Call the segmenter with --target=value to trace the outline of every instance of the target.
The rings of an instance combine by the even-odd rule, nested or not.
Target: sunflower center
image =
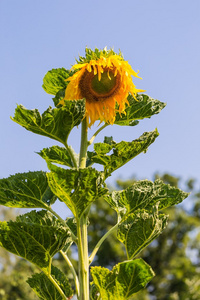
[[[100,95],[103,95],[109,93],[116,85],[116,78],[112,72],[109,73],[109,75],[108,75],[108,71],[106,71],[101,74],[101,80],[98,79],[98,74],[97,74],[92,78],[91,83],[91,87],[94,92]]]

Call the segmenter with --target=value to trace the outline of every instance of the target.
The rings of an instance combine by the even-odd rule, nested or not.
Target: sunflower
[[[127,105],[129,105],[127,98],[128,94],[131,93],[135,99],[137,93],[144,90],[137,90],[132,80],[132,75],[139,78],[138,74],[131,67],[123,58],[121,54],[117,54],[112,50],[104,49],[102,52],[97,49],[94,51],[86,48],[86,58],[80,57],[80,61],[71,68],[76,72],[72,76],[67,79],[68,83],[65,93],[65,97],[58,103],[64,105],[65,100],[76,100],[84,98],[86,99],[86,115],[89,126],[90,126],[97,120],[111,124],[113,124],[115,120],[116,112],[123,113]]]

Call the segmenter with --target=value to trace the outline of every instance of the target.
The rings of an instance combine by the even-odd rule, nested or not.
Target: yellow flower
[[[63,105],[65,100],[76,100],[84,98],[86,99],[86,115],[89,126],[90,126],[97,120],[103,121],[110,124],[113,124],[115,120],[116,112],[123,113],[127,104],[129,105],[127,97],[130,92],[135,97],[137,93],[144,90],[138,90],[133,83],[131,75],[140,78],[127,62],[121,56],[114,53],[113,50],[106,50],[100,51],[95,48],[95,52],[90,50],[90,55],[86,55],[86,58],[81,58],[80,63],[74,65],[73,67],[75,74],[67,79],[69,82],[65,92],[65,97],[58,103]]]

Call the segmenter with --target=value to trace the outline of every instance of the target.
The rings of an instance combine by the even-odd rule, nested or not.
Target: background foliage
[[[143,258],[147,263],[151,265],[156,274],[145,290],[134,295],[133,300],[169,300],[185,300],[187,299],[196,300],[200,299],[200,282],[199,278],[200,270],[200,234],[199,230],[200,204],[200,193],[196,189],[194,179],[189,179],[184,185],[184,189],[192,193],[190,196],[183,204],[166,209],[165,213],[169,214],[169,224],[160,236],[155,240],[137,256]],[[26,261],[15,256],[0,248],[0,264],[1,268],[0,279],[0,300],[23,300],[27,299],[34,300],[38,299],[37,297],[27,284],[23,284],[26,278],[31,276],[34,272],[38,271],[35,266]],[[100,198],[93,206],[90,214],[89,237],[89,249],[92,249],[103,234],[116,223],[116,213],[111,209],[107,203]],[[105,241],[99,250],[93,265],[100,265],[110,269],[116,264],[126,259],[123,244],[119,243],[115,234],[111,234]],[[161,178],[165,183],[169,183],[175,187],[180,187],[181,181],[180,179],[169,174],[164,174]],[[14,219],[16,214],[16,209],[1,207],[1,219]],[[62,259],[58,254],[54,258],[54,265],[58,267],[70,277],[70,273]],[[116,184],[119,189],[126,188],[135,182],[134,178],[125,181],[117,180]],[[155,179],[161,176],[156,175]]]

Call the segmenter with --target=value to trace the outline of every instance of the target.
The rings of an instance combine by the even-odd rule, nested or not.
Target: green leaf
[[[70,154],[67,148],[57,146],[53,146],[49,148],[45,148],[39,152],[38,153],[42,158],[46,160],[47,163],[51,162],[63,165],[65,165],[72,168],[74,167]],[[72,147],[71,150],[72,151],[73,151]]]
[[[47,208],[51,205],[56,201],[56,196],[52,192],[48,185],[47,177],[46,176],[46,172],[39,171],[37,172],[19,173],[4,179],[0,179],[0,204],[6,206],[10,207],[27,208]]]
[[[65,105],[59,108],[52,109],[50,106],[41,116],[37,109],[31,110],[26,109],[22,105],[18,105],[15,111],[15,115],[11,119],[28,130],[34,133],[42,135],[51,138],[60,142],[65,145],[68,137],[70,133],[74,126],[78,126],[81,122],[84,117],[85,113],[85,100],[78,100],[76,101],[65,101]]]
[[[126,114],[121,114],[117,113],[116,118],[114,123],[118,125],[125,126],[132,126],[137,125],[138,122],[135,121],[146,118],[149,118],[155,114],[158,114],[166,105],[166,104],[150,97],[147,95],[142,94],[138,94],[135,100],[131,94],[129,94],[128,99],[130,105],[126,108],[125,113]]]
[[[43,272],[32,275],[32,277],[28,278],[27,282],[31,288],[32,288],[39,298],[39,299],[46,300],[63,300],[62,296],[60,295],[58,291],[48,277],[47,277]],[[57,268],[53,266],[51,268],[51,275],[67,297],[71,297],[73,294],[73,290],[72,290],[67,278],[64,273],[63,273]]]
[[[60,90],[56,93],[55,97],[52,98],[53,102],[54,100],[54,105],[57,106],[58,106],[60,101],[65,97],[65,93],[66,87]]]
[[[155,207],[154,212],[150,214],[143,210],[139,211],[135,214],[131,214],[120,223],[118,230],[117,236],[119,240],[125,245],[127,256],[128,259],[132,259],[148,245],[156,238],[160,235],[167,225],[167,221],[168,217],[164,215],[158,214],[157,207]]]
[[[22,215],[17,218],[15,222],[11,221],[7,222],[0,222],[0,246],[4,248],[8,251],[22,257],[35,264],[44,270],[47,270],[51,259],[54,255],[69,243],[71,243],[71,238],[70,233],[67,228],[62,225],[57,219],[48,212],[43,210],[37,212],[35,211]]]
[[[105,196],[105,200],[110,204],[112,208],[116,210],[118,214],[122,216],[126,214],[126,215],[130,213],[135,212],[139,209],[143,209],[148,210],[151,212],[154,205],[159,202],[159,210],[166,208],[179,203],[183,201],[189,194],[177,188],[173,187],[168,184],[165,184],[159,179],[154,182],[146,180],[137,181],[131,186],[124,190],[120,191],[114,191],[109,196]]]
[[[64,81],[69,77],[72,76],[72,72],[69,71],[64,68],[60,68],[56,69],[53,69],[47,72],[45,76],[44,75],[43,83],[42,87],[43,87],[45,91],[49,94],[55,95],[62,89],[67,87],[68,81]]]
[[[141,136],[137,139],[131,142],[127,142],[123,141],[119,143],[110,140],[109,143],[98,143],[94,144],[94,148],[95,152],[88,152],[88,156],[90,163],[96,163],[100,164],[104,166],[105,177],[107,177],[114,171],[122,166],[142,152],[147,151],[147,149],[155,140],[158,135],[159,135],[157,129],[153,130],[155,131],[150,132],[146,132]],[[110,156],[106,154],[113,150],[113,152]]]
[[[77,234],[77,225],[76,218],[70,217],[69,216],[66,220],[66,223],[67,225],[70,229],[72,233],[76,236]]]
[[[101,296],[101,300],[114,300],[118,299],[123,300],[128,300],[131,296],[139,291],[144,288],[149,281],[154,277],[154,273],[149,265],[145,263],[141,258],[136,260],[123,262],[116,265],[111,271],[108,269],[100,267],[91,267],[91,273],[93,280],[93,282],[97,288]]]
[[[51,171],[48,175],[49,186],[58,198],[65,203],[72,212],[74,216],[79,218],[83,213],[87,207],[99,197],[107,193],[107,189],[104,188],[103,175],[95,169],[89,168],[76,170],[72,169],[66,170],[52,165],[49,166]]]

